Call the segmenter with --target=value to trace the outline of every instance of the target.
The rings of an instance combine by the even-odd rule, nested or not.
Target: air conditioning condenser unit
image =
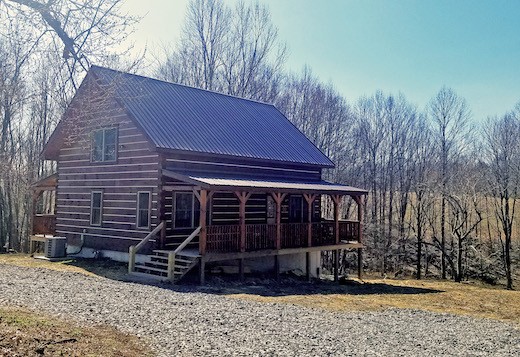
[[[60,258],[66,256],[66,237],[50,237],[46,238],[45,245],[45,258]]]

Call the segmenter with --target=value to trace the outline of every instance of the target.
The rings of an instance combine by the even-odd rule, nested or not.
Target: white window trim
[[[137,200],[136,213],[136,228],[139,229],[150,229],[151,225],[151,214],[152,206],[151,208],[152,196],[152,192],[148,191],[138,191],[137,193],[137,197],[136,202]],[[139,224],[140,208],[140,195],[143,193],[148,194],[148,225],[146,226],[140,226]]]
[[[90,210],[90,225],[93,226],[102,226],[103,220],[103,191],[99,190],[93,190],[92,192],[91,190]],[[98,194],[99,193],[100,195],[100,208],[99,206],[100,214],[100,222],[98,223],[94,223],[93,220],[93,212],[94,194]]]
[[[91,136],[91,140],[90,161],[92,163],[112,163],[117,162],[118,154],[118,147],[119,131],[117,126],[115,127],[110,127],[97,129],[92,131]],[[113,128],[116,132],[115,139],[115,155],[114,160],[105,160],[105,134],[107,130],[112,130]],[[93,158],[93,142],[94,134],[99,131],[103,132],[102,139],[102,160],[98,161],[94,161]]]

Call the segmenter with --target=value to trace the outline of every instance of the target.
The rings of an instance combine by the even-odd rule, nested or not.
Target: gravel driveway
[[[0,305],[13,305],[41,309],[60,316],[86,322],[108,324],[150,339],[159,356],[199,356],[203,355],[224,356],[232,355],[331,356],[436,356],[440,355],[459,356],[520,356],[520,331],[509,324],[488,320],[411,310],[387,310],[380,312],[359,312],[337,313],[291,305],[253,302],[208,293],[167,289],[155,286],[123,282],[71,273],[65,273],[42,269],[24,268],[0,264]]]

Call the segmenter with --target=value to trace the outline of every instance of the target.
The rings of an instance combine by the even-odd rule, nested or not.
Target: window
[[[185,192],[176,192],[174,195],[174,228],[191,228],[195,226],[195,223],[198,223],[200,215],[200,206],[197,198],[195,198],[193,193]]]
[[[150,216],[151,196],[150,192],[138,192],[137,201],[137,228],[150,228]]]
[[[102,222],[102,192],[100,191],[92,191],[91,196],[91,205],[90,224],[93,225],[98,225],[100,226]]]
[[[104,129],[97,130],[92,133],[91,162],[112,162],[116,161],[117,145],[117,128],[106,128]]]

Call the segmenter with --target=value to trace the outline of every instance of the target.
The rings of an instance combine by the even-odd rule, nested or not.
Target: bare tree
[[[516,205],[520,184],[520,118],[518,115],[518,110],[505,115],[500,118],[492,118],[488,120],[485,130],[484,137],[484,146],[487,155],[486,158],[490,168],[489,177],[489,187],[495,203],[495,213],[497,220],[500,224],[500,240],[502,244],[503,260],[508,289],[513,289],[513,284],[511,262],[511,248]]]
[[[270,102],[275,102],[283,76],[282,67],[285,57],[285,46],[279,43],[277,29],[272,23],[269,10],[257,2],[251,3],[239,2],[234,9],[227,7],[223,2],[215,0],[192,0],[189,4],[180,40],[172,50],[166,50],[166,59],[160,63],[156,71],[157,76],[166,80],[210,90],[214,90],[246,98]]]
[[[443,279],[446,279],[446,256],[447,252],[446,239],[446,197],[450,180],[450,162],[465,149],[465,141],[471,129],[469,123],[471,115],[464,98],[459,97],[451,88],[443,87],[430,102],[427,109],[427,113],[432,123],[434,136],[436,141],[440,170],[439,177],[441,196],[440,229],[441,241],[440,239],[441,257],[441,274]]]
[[[49,1],[27,0],[0,0],[0,18],[17,23],[25,23],[27,30],[25,41],[30,42],[32,49],[41,46],[47,47],[61,48],[64,69],[74,90],[77,89],[77,82],[81,74],[88,70],[90,63],[95,62],[101,64],[106,59],[112,57],[106,52],[110,49],[119,48],[129,33],[133,31],[133,25],[140,19],[121,12],[121,6],[122,0],[97,0],[77,1],[57,0]],[[128,54],[128,49],[113,53],[119,55]]]

